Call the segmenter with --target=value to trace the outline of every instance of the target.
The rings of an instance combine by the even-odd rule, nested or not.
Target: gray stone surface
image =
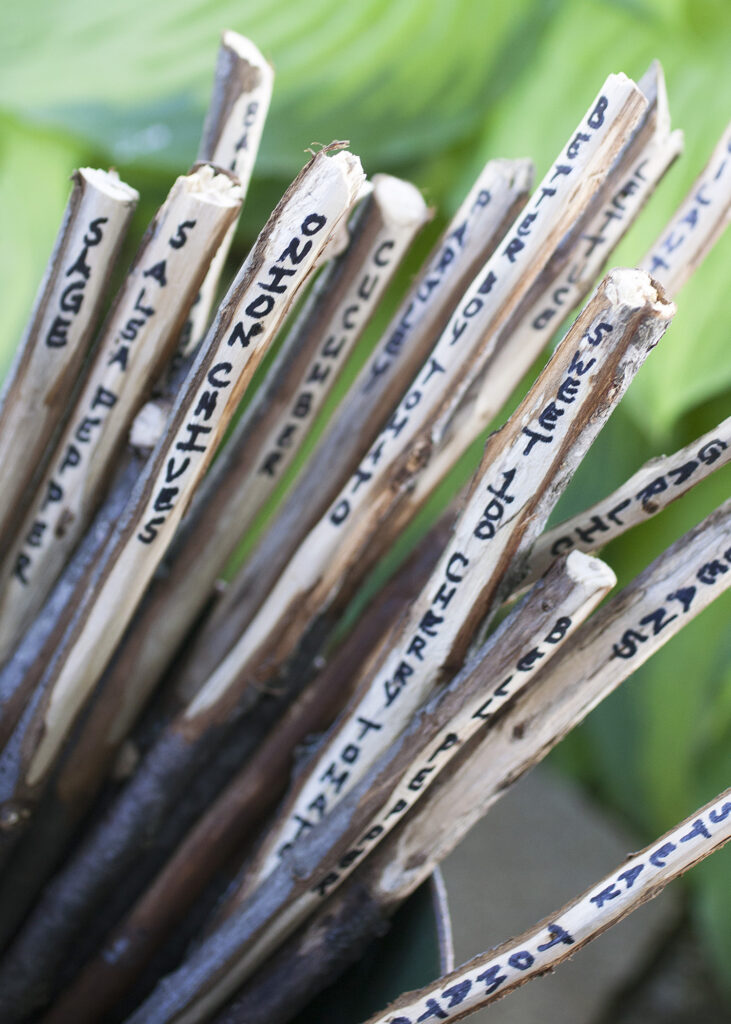
[[[514,787],[490,812],[443,865],[453,927],[456,963],[460,963],[522,931],[560,907],[615,867],[628,853],[642,845],[586,799],[572,783],[541,765]],[[553,975],[533,981],[505,999],[470,1018],[476,1024],[548,1024],[591,1024],[599,1019],[621,989],[636,978],[678,920],[679,904],[672,887],[581,951]]]

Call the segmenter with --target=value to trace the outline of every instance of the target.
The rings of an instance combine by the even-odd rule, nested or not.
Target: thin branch
[[[553,970],[605,931],[661,892],[667,885],[723,846],[731,839],[731,789],[728,789],[642,851],[629,855],[621,865],[574,900],[527,932],[479,956],[425,988],[402,996],[385,1011],[370,1018],[368,1024],[413,1024],[430,1018],[458,1021],[495,1002],[530,980]]]
[[[0,396],[0,478],[4,481],[0,495],[0,535],[6,550],[20,528],[23,512],[32,498],[32,486],[45,468],[52,444],[63,422],[93,335],[110,276],[139,197],[137,192],[122,182],[115,172],[81,168],[72,175],[73,187],[62,222],[29,322]]]

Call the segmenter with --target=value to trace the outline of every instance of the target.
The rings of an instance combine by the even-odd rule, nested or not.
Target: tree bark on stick
[[[129,989],[154,954],[214,876],[235,853],[243,855],[264,816],[282,796],[289,781],[298,744],[328,727],[349,696],[347,680],[356,680],[358,668],[387,633],[407,602],[422,588],[448,536],[452,516],[445,516],[439,521],[385,587],[376,595],[345,641],[296,702],[287,710],[241,772],[235,776],[192,830],[128,914],[105,940],[103,948],[53,1006],[47,1020],[74,1020],[77,1024],[102,1019]],[[260,728],[253,730],[248,745],[252,750],[259,739]]]
[[[240,190],[231,178],[206,165],[178,180],[150,226],[104,326],[89,374],[21,529],[18,543],[11,549],[0,570],[0,659],[4,660],[43,603],[88,524],[123,445],[132,419],[172,354],[182,326],[214,251],[240,208]]]
[[[731,838],[731,787],[639,853],[632,853],[614,870],[580,896],[528,931],[485,953],[421,990],[403,995],[384,1011],[370,1018],[368,1024],[414,1024],[432,1017],[449,1021],[458,1021],[495,1002],[530,980],[553,970],[605,931],[661,892],[664,887],[726,844]]]
[[[624,589],[608,601],[580,628],[535,680],[490,722],[487,731],[466,744],[421,802],[295,938],[285,946],[248,982],[215,1024],[283,1024],[354,961],[368,942],[385,931],[395,910],[422,883],[496,801],[641,664],[731,585],[731,573],[718,570],[719,553],[731,567],[731,500],[673,544]],[[644,639],[618,657],[615,651],[642,620],[657,621],[659,611],[668,624],[655,634],[652,625],[642,627]],[[672,610],[667,606],[668,594],[674,595]]]
[[[92,694],[95,685],[164,552],[265,349],[338,223],[352,204],[364,178],[358,160],[346,152],[330,156],[325,151],[311,161],[294,182],[275,211],[229,291],[172,413],[165,431],[78,605],[73,620],[2,758],[2,809],[22,807],[17,824],[29,817],[58,761],[71,727]]]
[[[60,228],[32,313],[0,395],[0,477],[3,483],[0,499],[0,535],[5,549],[9,548],[23,521],[23,515],[33,496],[33,487],[44,470],[53,442],[63,425],[96,325],[111,273],[140,195],[120,180],[116,173],[82,167],[72,175],[72,189]]]

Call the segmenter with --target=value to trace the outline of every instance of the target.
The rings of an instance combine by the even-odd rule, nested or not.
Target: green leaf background
[[[74,167],[86,164],[114,165],[142,194],[135,239],[167,191],[172,178],[194,160],[221,30],[230,27],[252,37],[276,67],[275,96],[234,257],[241,259],[311,143],[348,138],[369,172],[388,171],[412,178],[438,208],[438,216],[417,245],[398,282],[402,287],[485,160],[492,156],[532,156],[541,175],[609,71],[622,70],[637,79],[655,57],[663,61],[674,125],[685,131],[686,149],[612,262],[631,265],[643,256],[701,168],[729,118],[731,5],[725,0],[362,0],[356,5],[327,0],[236,0],[132,0],[110,5],[84,0],[28,0],[4,7],[0,27],[0,266],[3,315],[0,321],[0,374],[12,355],[54,238]],[[727,785],[731,774],[731,602],[728,594],[659,653],[562,744],[554,760],[581,777],[607,805],[629,818],[641,835],[650,839]],[[731,369],[726,307],[731,240],[725,236],[680,296],[678,316],[577,476],[557,513],[567,515],[615,487],[645,459],[685,443],[728,415]],[[729,494],[731,475],[727,470],[604,553],[624,581]],[[725,851],[689,876],[693,909],[722,979],[731,953],[731,857]],[[408,535],[413,538],[475,466],[480,446],[474,446]],[[398,283],[363,342],[339,392],[362,360],[397,299]],[[396,554],[369,585],[393,567]]]

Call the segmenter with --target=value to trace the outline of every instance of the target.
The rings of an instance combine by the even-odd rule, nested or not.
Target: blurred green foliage
[[[614,262],[631,265],[645,253],[701,168],[727,121],[731,79],[731,4],[723,0],[362,0],[356,5],[327,0],[131,0],[110,6],[86,0],[29,0],[4,7],[0,37],[0,173],[2,317],[0,324],[0,374],[11,357],[57,229],[71,169],[84,164],[112,164],[143,193],[135,238],[171,183],[194,159],[221,30],[230,27],[250,36],[272,61],[277,71],[273,104],[236,251],[240,259],[312,143],[348,138],[369,172],[396,172],[418,182],[439,211],[400,278],[402,286],[486,159],[492,156],[532,156],[540,177],[610,71],[621,70],[638,79],[655,56],[665,68],[674,126],[684,129],[687,149],[622,245]],[[599,708],[556,754],[560,763],[581,775],[605,802],[626,815],[647,839],[660,832],[727,785],[731,774],[731,600],[718,601]],[[574,481],[557,514],[570,514],[616,486],[647,458],[685,443],[727,416],[731,371],[726,299],[731,239],[725,237],[680,296],[678,316]],[[727,470],[605,553],[623,581],[629,577],[728,495],[731,475]],[[722,975],[731,953],[731,893],[728,851],[690,875],[694,906]],[[477,463],[477,444],[447,481],[409,536],[422,528]],[[396,301],[396,287],[368,333],[347,376],[351,377]]]

